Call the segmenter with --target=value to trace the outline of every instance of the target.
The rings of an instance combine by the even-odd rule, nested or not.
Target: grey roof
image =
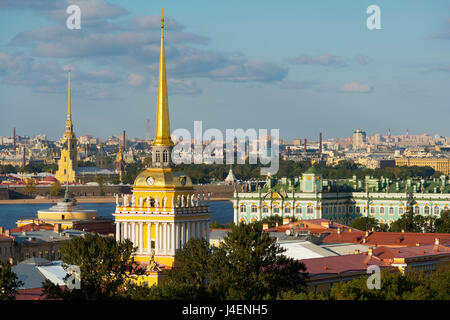
[[[94,174],[115,174],[115,172],[111,170],[99,168],[97,167],[78,167],[76,171],[76,174],[82,174],[80,175],[87,174],[85,175]]]
[[[54,232],[53,230],[43,230],[24,232],[19,232],[11,233],[11,235],[15,237],[15,241],[19,243],[32,242],[36,243],[51,242],[65,241],[70,239],[74,237],[81,236],[86,233],[85,231],[70,229],[62,231],[61,233]]]
[[[17,275],[19,281],[23,281],[23,285],[18,289],[24,289],[41,288],[43,282],[48,278],[39,270],[41,269],[49,275],[51,281],[55,283],[61,284],[62,280],[61,278],[64,273],[61,265],[61,261],[51,261],[41,258],[33,257],[22,262],[12,267],[12,271]]]

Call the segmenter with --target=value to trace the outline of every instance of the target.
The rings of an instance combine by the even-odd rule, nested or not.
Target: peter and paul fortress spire
[[[55,178],[61,183],[66,183],[67,181],[70,183],[76,181],[77,157],[77,139],[73,130],[73,126],[71,108],[71,88],[70,77],[71,69],[69,64],[68,76],[67,111],[67,116],[66,120],[65,131],[62,137],[61,142],[62,145],[61,156],[58,162],[58,169],[55,174]]]
[[[116,210],[114,214],[116,227],[116,241],[123,241],[127,239],[132,241],[137,250],[134,256],[135,261],[147,266],[148,274],[141,279],[150,285],[157,284],[165,269],[171,268],[175,261],[175,254],[178,249],[183,247],[188,240],[194,238],[203,238],[209,241],[209,195],[202,194],[195,192],[190,178],[173,165],[171,155],[174,144],[170,135],[170,127],[164,44],[164,18],[161,17],[161,39],[156,121],[156,131],[151,150],[151,166],[139,173],[134,182],[132,193],[116,197]]]

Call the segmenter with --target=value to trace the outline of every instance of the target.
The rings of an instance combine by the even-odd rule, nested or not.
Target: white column
[[[167,253],[167,223],[163,223],[163,249],[164,253]]]
[[[120,222],[117,222],[116,220],[116,233],[115,235],[116,241],[120,241]]]
[[[127,239],[128,235],[128,229],[127,231],[128,226],[128,222],[123,222],[123,240]]]
[[[190,224],[189,222],[185,224],[186,230],[186,235],[185,242],[186,244],[189,240],[191,235],[190,232]]]
[[[155,253],[158,254],[159,254],[159,225],[160,225],[159,222],[156,222],[155,225],[156,234],[155,235]]]
[[[210,222],[208,220],[206,223],[206,239],[205,239],[208,243],[209,241],[209,235],[210,231],[209,228],[210,230],[209,224],[210,226]]]
[[[135,248],[136,244],[136,233],[135,222],[132,222],[131,225],[132,229],[131,232],[133,245]]]
[[[176,253],[175,252],[175,242],[174,244],[175,238],[175,223],[171,223],[170,226],[171,226],[170,231],[170,246],[172,254]]]
[[[151,223],[149,222],[147,222],[147,252],[150,253],[151,251]]]
[[[143,253],[143,222],[139,222],[139,252],[142,253]]]
[[[183,247],[186,241],[186,225],[185,223],[181,223],[180,225],[181,229],[181,247]]]

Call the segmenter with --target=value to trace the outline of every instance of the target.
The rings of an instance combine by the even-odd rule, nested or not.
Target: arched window
[[[158,163],[161,161],[160,156],[160,151],[156,151],[155,156],[156,154],[156,159],[154,160]]]
[[[295,213],[297,214],[301,214],[302,212],[302,208],[299,206],[295,208]]]
[[[307,209],[307,214],[313,214],[313,207],[312,206],[308,206]]]
[[[420,209],[419,206],[415,206],[414,208],[414,212],[415,214],[419,214],[420,213]]]
[[[280,208],[278,207],[274,207],[273,210],[274,213],[279,213],[280,212]]]
[[[403,215],[404,211],[404,208],[403,207],[399,207],[399,215]]]
[[[251,207],[251,212],[253,213],[257,213],[257,207],[254,203]]]
[[[268,207],[267,206],[263,206],[263,208],[262,212],[264,213],[268,213],[269,211]]]
[[[385,213],[384,208],[385,207],[380,207],[380,214],[384,214]]]
[[[291,208],[289,207],[285,207],[285,208],[284,212],[287,213],[291,213]]]
[[[370,214],[373,215],[375,214],[375,208],[374,207],[370,207]]]
[[[424,209],[424,215],[429,215],[430,213],[430,208],[427,206],[425,206]]]
[[[164,150],[163,153],[163,162],[166,163],[168,162],[168,150]]]
[[[391,207],[389,209],[389,215],[394,215],[394,209],[395,208]]]
[[[356,213],[359,214],[360,214],[361,210],[361,209],[358,205],[356,208]]]
[[[240,207],[240,211],[241,213],[245,213],[246,211],[246,206],[245,205],[241,205]]]
[[[440,214],[440,210],[438,206],[435,206],[434,209],[434,215],[439,215]]]

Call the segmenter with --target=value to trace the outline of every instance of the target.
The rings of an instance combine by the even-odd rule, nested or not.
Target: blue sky
[[[321,1],[218,1],[196,0],[185,1],[53,0],[0,0],[0,136],[11,136],[13,127],[22,135],[46,134],[53,139],[59,138],[64,130],[67,82],[66,65],[72,65],[72,102],[74,125],[77,135],[88,134],[104,138],[111,134],[119,134],[125,129],[130,137],[145,137],[146,118],[150,120],[153,136],[156,111],[156,84],[159,49],[159,22],[161,6],[164,6],[166,22],[166,58],[169,83],[169,102],[172,130],[185,127],[193,132],[193,120],[203,120],[203,128],[258,128],[279,128],[281,137],[289,139],[300,138],[316,139],[321,131],[325,138],[349,136],[354,128],[362,128],[369,134],[385,134],[390,127],[392,134],[403,134],[408,127],[410,134],[430,133],[450,136],[448,121],[450,110],[450,1],[365,1],[361,0]],[[64,11],[70,3],[81,6],[81,30],[68,30],[65,23],[68,14]],[[381,8],[381,30],[368,30],[366,8],[374,3]]]

